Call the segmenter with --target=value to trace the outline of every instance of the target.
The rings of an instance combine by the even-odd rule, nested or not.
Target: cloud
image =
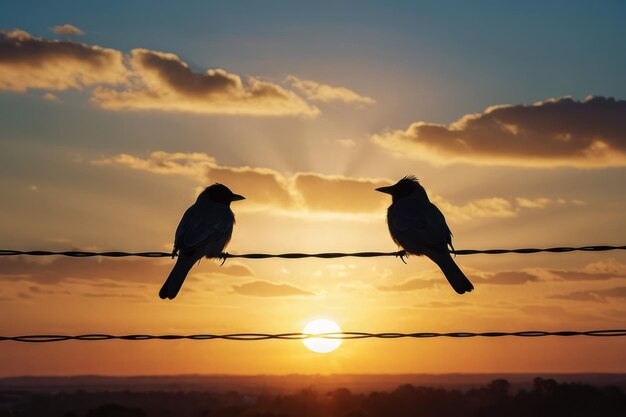
[[[604,280],[614,278],[619,278],[626,277],[626,275],[622,274],[618,274],[601,272],[577,271],[565,270],[550,270],[548,271],[556,276],[560,279],[570,281],[591,281]]]
[[[626,277],[626,264],[620,262],[613,258],[606,258],[589,264],[584,267],[583,270],[589,273],[610,274],[616,277]]]
[[[243,295],[259,297],[276,297],[299,296],[305,296],[314,295],[313,293],[288,284],[275,284],[267,281],[257,280],[234,286],[232,288],[235,293]]]
[[[530,199],[518,197],[516,201],[519,207],[528,208],[544,208],[551,204],[552,201],[548,198],[544,198]]]
[[[217,182],[226,184],[244,195],[252,206],[271,206],[287,210],[296,208],[298,191],[293,189],[290,184],[290,180],[274,170],[263,168],[215,166],[207,170],[204,176],[203,184],[213,182]]]
[[[479,283],[497,285],[518,285],[532,282],[536,282],[540,280],[537,275],[526,271],[502,271],[497,273],[487,274],[483,277],[471,277],[470,279],[475,283]]]
[[[115,281],[125,284],[150,283],[154,284],[164,280],[172,267],[172,263],[163,263],[147,259],[76,258],[58,257],[45,262],[30,261],[22,257],[10,259],[6,257],[0,259],[0,281],[14,282],[19,281],[36,282],[40,284],[55,284],[65,281],[81,281],[95,286],[103,281]],[[208,273],[240,277],[253,275],[249,268],[244,265],[236,263],[229,263],[220,267],[216,262],[205,261],[193,269],[191,275]],[[106,287],[112,285],[107,282]]]
[[[207,170],[217,166],[215,158],[203,153],[172,153],[160,151],[155,151],[150,154],[148,158],[142,158],[127,154],[121,154],[92,161],[93,165],[103,166],[110,165],[124,166],[133,169],[158,174],[172,174],[189,176],[193,178],[203,178]]]
[[[43,94],[42,97],[45,100],[54,102],[58,103],[62,103],[62,100],[57,96],[53,94],[48,92],[48,93]]]
[[[453,219],[457,221],[465,221],[478,218],[511,218],[517,216],[517,212],[513,203],[506,199],[498,197],[475,199],[461,205],[455,204],[439,196],[435,195],[430,199],[434,204],[438,206],[448,219]]]
[[[388,185],[390,181],[382,180],[326,175],[311,173],[299,173],[290,178],[297,193],[297,197],[307,209],[315,211],[342,212],[375,212],[383,210],[385,206],[389,204],[384,197],[376,195],[375,188]]]
[[[69,24],[65,24],[63,25],[57,25],[50,28],[53,32],[59,35],[74,36],[79,36],[84,35],[84,31],[73,25]]]
[[[589,264],[580,270],[561,270],[549,269],[548,272],[556,276],[560,279],[570,281],[595,281],[613,279],[619,279],[626,278],[626,264],[620,262],[612,258],[597,261]]]
[[[626,278],[626,264],[621,263],[611,257],[606,259],[597,261],[589,264],[580,270],[564,270],[550,269],[546,271],[551,274],[559,280],[572,281],[598,281],[602,280]]]
[[[476,271],[468,275],[473,282],[477,283],[499,285],[517,285],[538,282],[579,281],[600,281],[614,279],[626,278],[626,265],[618,262],[614,259],[610,258],[589,264],[581,269],[562,270],[545,268],[535,268],[526,270],[514,271],[501,271],[493,273]]]
[[[571,199],[569,200],[561,198],[556,199],[552,199],[544,197],[536,198],[532,199],[520,197],[517,197],[515,200],[519,208],[539,209],[557,205],[567,205],[582,206],[586,204],[586,202],[578,199]]]
[[[310,105],[294,93],[274,84],[250,77],[245,84],[240,77],[220,69],[211,69],[203,73],[194,73],[187,64],[174,54],[152,51],[144,49],[133,49],[129,58],[133,76],[129,84],[117,90],[106,87],[99,87],[95,89],[92,100],[97,106],[110,110],[154,110],[227,115],[242,114],[256,116],[272,116],[295,115],[314,117],[319,114],[319,109]]]
[[[294,76],[290,76],[286,79],[293,87],[310,100],[313,101],[326,103],[331,102],[353,103],[366,105],[375,103],[375,100],[369,97],[360,95],[357,93],[345,87],[332,86],[314,81],[310,80],[302,80]]]
[[[607,289],[597,290],[580,291],[564,294],[559,294],[549,297],[555,299],[578,301],[584,301],[604,303],[613,298],[620,299],[626,299],[626,287],[615,287]]]
[[[155,151],[145,158],[127,154],[120,154],[91,161],[94,166],[120,166],[161,175],[182,175],[196,180],[201,184],[216,182],[227,184],[230,188],[247,197],[247,207],[270,206],[293,212],[300,211],[332,213],[367,213],[381,215],[389,204],[389,199],[381,193],[374,192],[375,188],[391,184],[391,180],[383,178],[363,178],[300,172],[287,177],[272,169],[255,167],[232,167],[220,165],[214,157],[203,153],[175,153]],[[544,208],[558,204],[580,204],[569,201],[545,198],[531,199],[526,198],[508,199],[497,197],[474,199],[462,204],[458,204],[434,194],[431,199],[451,221],[462,222],[477,219],[512,218],[518,216],[519,212],[528,208]]]
[[[98,84],[120,84],[126,80],[128,73],[123,61],[123,54],[115,50],[75,42],[50,40],[36,38],[21,30],[7,32],[0,31],[0,90],[23,92],[29,89],[40,89],[58,91],[70,89],[80,89]]]
[[[465,270],[466,275],[474,284],[483,285],[523,285],[531,283],[538,283],[568,281],[596,281],[613,279],[626,278],[626,265],[610,258],[589,264],[582,269],[562,270],[536,268],[521,270],[489,272],[470,269]],[[428,289],[440,284],[444,284],[445,280],[438,270],[432,270],[427,276],[437,276],[433,278],[417,277],[395,284],[377,286],[378,291],[392,291],[396,292]]]
[[[461,222],[473,219],[513,218],[518,216],[522,211],[530,209],[544,209],[556,206],[565,206],[567,205],[580,206],[586,203],[580,200],[568,200],[560,198],[554,199],[543,197],[531,199],[531,198],[517,197],[513,199],[509,199],[500,197],[494,197],[474,199],[462,204],[456,204],[437,195],[431,196],[431,201],[439,207],[445,214],[447,218],[453,220]]]
[[[236,192],[246,196],[248,207],[259,206],[271,206],[286,210],[299,211],[358,213],[380,213],[388,203],[382,194],[374,192],[375,188],[390,184],[388,180],[380,179],[356,178],[310,173],[300,173],[287,177],[274,170],[264,168],[220,166],[212,156],[200,153],[170,153],[158,151],[151,153],[147,159],[125,154],[94,160],[92,164],[102,166],[123,166],[133,169],[159,174],[182,175],[190,177],[203,184],[214,182],[224,183]]]
[[[36,38],[20,29],[8,32],[0,32],[0,89],[23,92],[29,89],[39,89],[55,91],[93,87],[91,102],[101,108],[118,111],[129,110],[150,110],[207,114],[265,116],[295,116],[316,117],[320,111],[295,93],[276,84],[251,77],[244,81],[241,77],[221,69],[210,69],[204,72],[193,72],[186,63],[174,54],[134,48],[128,55],[116,50],[66,40],[62,41]],[[54,26],[55,33],[79,35],[80,29],[70,25]]]
[[[519,285],[531,282],[536,282],[540,280],[539,276],[533,274],[525,271],[503,271],[495,273],[491,273],[467,270],[466,274],[470,280],[475,284],[500,285]],[[441,272],[433,270],[429,275],[438,275],[436,278],[428,279],[420,277],[409,279],[400,283],[380,286],[376,287],[380,291],[385,291],[400,292],[427,289],[440,285],[445,284],[446,281]]]
[[[465,115],[455,122],[448,125],[435,124],[421,121],[414,123],[405,131],[396,130],[372,136],[371,141],[399,155],[405,155],[439,164],[462,162],[478,165],[511,165],[533,167],[569,166],[591,168],[602,168],[610,166],[626,166],[626,101],[603,97],[590,97],[582,101],[565,97],[543,101],[530,105],[500,105],[489,107],[482,113]]]
[[[418,290],[427,289],[443,283],[440,279],[435,279],[413,278],[397,284],[385,285],[377,287],[378,291],[389,292],[400,292]]]
[[[347,148],[353,148],[357,146],[357,142],[355,140],[351,139],[347,138],[349,139],[338,139],[337,141],[340,146]]]

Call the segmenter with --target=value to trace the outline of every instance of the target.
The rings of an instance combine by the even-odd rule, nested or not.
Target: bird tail
[[[451,285],[458,294],[461,294],[472,291],[474,288],[469,280],[453,260],[449,253],[441,253],[431,258],[440,268]]]
[[[178,293],[187,275],[197,260],[195,257],[190,256],[180,255],[177,260],[167,279],[160,290],[159,295],[161,299],[169,298],[170,299],[174,299]]]

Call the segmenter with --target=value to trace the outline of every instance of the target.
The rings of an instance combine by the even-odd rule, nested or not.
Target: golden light
[[[332,339],[316,337],[303,339],[303,344],[311,351],[319,353],[328,353],[338,348],[342,343],[342,339]],[[317,319],[308,323],[304,328],[303,333],[308,334],[341,333],[341,328],[333,321],[326,319]]]

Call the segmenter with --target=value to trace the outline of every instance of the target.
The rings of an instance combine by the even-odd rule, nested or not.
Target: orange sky
[[[363,47],[340,27],[328,28],[341,41],[317,50],[302,24],[282,41],[265,32],[221,33],[225,46],[186,43],[181,40],[211,38],[200,29],[171,36],[181,41],[179,49],[164,35],[152,39],[153,27],[127,28],[122,41],[110,31],[93,31],[76,16],[73,22],[83,34],[46,31],[51,24],[0,21],[0,50],[0,188],[0,247],[8,249],[170,250],[179,218],[202,188],[218,180],[248,198],[232,205],[237,221],[229,252],[394,251],[385,223],[386,197],[373,189],[414,173],[449,221],[456,249],[607,245],[622,245],[625,233],[626,102],[609,96],[626,92],[607,74],[609,88],[589,82],[579,89],[581,74],[562,72],[566,89],[528,80],[529,85],[480,84],[480,69],[497,72],[488,59],[463,74],[437,70],[454,57],[432,53],[430,62],[402,60],[414,50],[405,44],[414,34],[400,27],[395,34],[402,42],[383,37]],[[475,285],[473,293],[457,296],[429,259],[357,258],[284,260],[229,260],[223,267],[207,259],[194,268],[177,299],[161,301],[156,294],[173,263],[171,259],[24,257],[0,257],[0,335],[109,333],[114,334],[173,334],[301,331],[311,319],[323,317],[336,321],[345,331],[382,332],[568,330],[623,328],[626,321],[626,254],[618,252],[459,256],[455,259]],[[606,372],[626,372],[626,339],[578,338],[383,340],[346,340],[337,351],[327,354],[310,353],[299,341],[230,342],[226,341],[67,342],[48,344],[0,343],[0,376],[16,375],[233,373],[237,374],[332,373]],[[266,54],[288,54],[269,63],[252,60],[253,52],[230,54],[246,38]],[[377,59],[393,43],[398,60]],[[502,77],[514,79],[507,65],[501,64]],[[416,47],[444,51],[444,44]],[[608,68],[607,60],[595,64]]]

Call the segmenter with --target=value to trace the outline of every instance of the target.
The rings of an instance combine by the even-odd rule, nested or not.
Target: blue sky
[[[478,111],[494,103],[529,103],[549,97],[599,95],[625,96],[626,90],[622,77],[626,69],[626,30],[623,24],[626,7],[623,2],[542,1],[514,2],[481,1],[475,2],[378,2],[364,1],[342,2],[222,2],[200,1],[172,2],[41,2],[4,2],[0,9],[0,28],[20,28],[41,36],[49,35],[47,28],[60,22],[77,22],[88,33],[82,40],[125,51],[139,47],[176,53],[197,69],[219,67],[235,73],[276,77],[292,74],[345,84],[349,82],[356,90],[363,89],[403,110],[389,119],[388,123],[407,123],[417,117],[437,122],[448,122],[463,114]],[[435,103],[420,103],[420,93],[436,89],[438,97]],[[400,102],[394,92],[398,87],[418,98],[409,103],[407,93]]]

